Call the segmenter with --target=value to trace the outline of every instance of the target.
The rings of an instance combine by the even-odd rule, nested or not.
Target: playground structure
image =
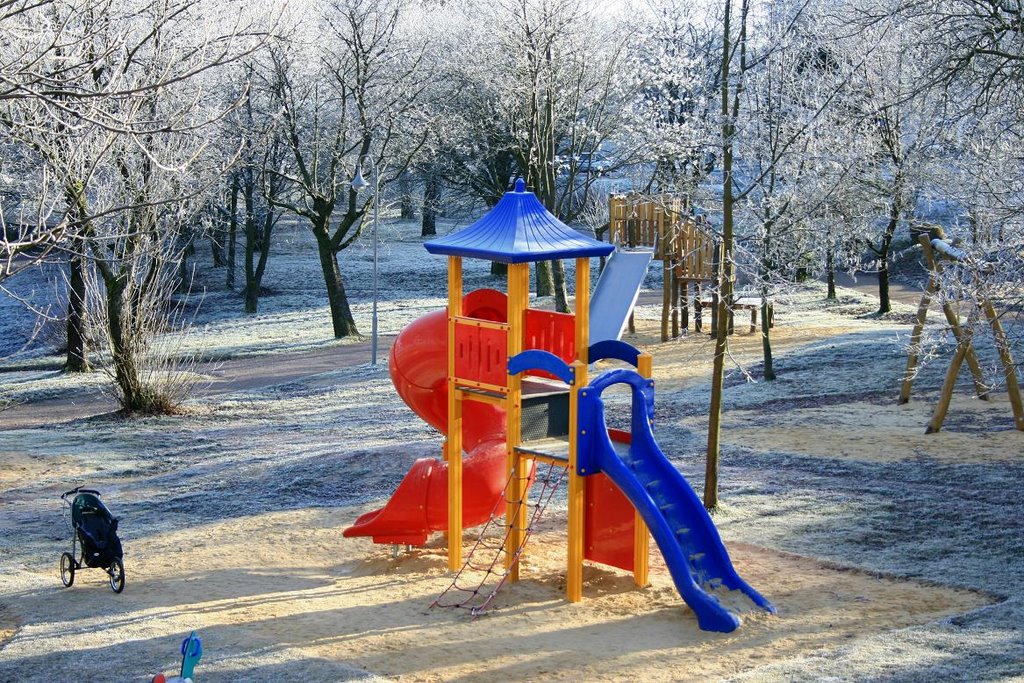
[[[961,326],[958,314],[948,300],[942,300],[942,310],[957,342],[956,349],[948,367],[940,394],[940,398],[926,431],[928,434],[940,431],[951,402],[953,390],[962,364],[966,360],[971,372],[978,399],[989,400],[989,390],[984,383],[983,373],[972,343],[972,324],[981,312],[991,328],[994,342],[1006,377],[1008,394],[1017,430],[1024,431],[1024,410],[1014,364],[1005,332],[989,297],[982,292],[970,314],[967,327]],[[940,290],[942,272],[945,264],[966,264],[966,254],[943,239],[940,231],[933,231],[932,235],[918,235],[929,272],[929,280],[918,307],[917,318],[912,332],[907,364],[898,402],[903,404],[909,401],[916,372],[922,334],[931,300]],[[983,277],[984,273],[977,267],[971,270],[971,278]]]
[[[489,522],[505,508],[499,585],[470,608],[477,614],[485,608],[503,583],[517,580],[526,542],[560,478],[568,479],[568,539],[566,557],[566,597],[571,603],[582,599],[584,559],[632,572],[636,586],[647,585],[649,536],[654,535],[678,590],[706,630],[733,631],[740,622],[713,594],[720,587],[743,592],[758,607],[774,612],[772,605],[737,575],[717,531],[695,492],[660,450],[653,436],[654,387],[650,356],[619,340],[652,253],[620,251],[611,256],[591,299],[590,258],[611,255],[614,246],[585,237],[558,221],[519,180],[490,213],[463,230],[425,244],[428,252],[448,257],[448,307],[413,322],[397,337],[389,362],[397,392],[418,414],[445,434],[443,463],[431,458],[417,461],[384,508],[360,516],[345,536],[369,536],[377,543],[422,545],[432,531],[447,531],[448,568],[456,574],[452,587],[470,594],[456,606],[465,606],[479,596],[481,590],[457,588],[462,572],[473,565],[479,544],[464,558],[461,529]],[[549,259],[575,259],[575,315],[529,308],[529,263]],[[508,263],[508,294],[486,289],[463,294],[462,259],[477,258]],[[602,392],[621,383],[632,391],[631,432],[609,429],[605,423]],[[604,372],[588,382],[589,365],[604,360],[615,360],[631,366]],[[542,488],[533,516],[527,519],[529,492],[540,481]],[[542,479],[537,473],[546,464],[549,474]],[[495,560],[485,569],[494,573]]]
[[[671,338],[679,337],[681,328],[684,333],[689,328],[689,313],[691,299],[693,303],[695,330],[702,331],[703,287],[709,287],[717,297],[718,265],[722,249],[703,218],[685,216],[681,199],[667,197],[657,198],[631,195],[614,195],[609,198],[609,242],[626,249],[648,248],[653,250],[654,259],[661,262],[663,274],[663,292],[661,326],[661,339],[666,342],[670,337],[670,318],[671,322]],[[717,313],[712,305],[713,317]]]

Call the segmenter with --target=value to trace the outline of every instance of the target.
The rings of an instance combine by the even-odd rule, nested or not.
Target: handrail
[[[606,389],[613,385],[622,383],[630,385],[635,392],[642,392],[649,391],[653,384],[653,380],[646,378],[631,370],[625,369],[616,369],[603,373],[591,381],[587,389],[599,395]]]
[[[632,395],[631,424],[630,432],[633,438],[651,428],[650,419],[654,412],[654,381],[641,375],[633,370],[621,368],[603,373],[594,379],[587,386],[578,388],[578,395],[580,422],[580,431],[578,436],[577,473],[581,476],[586,476],[600,472],[594,459],[595,450],[593,446],[593,439],[607,438],[607,428],[601,396],[604,390],[616,384],[626,384],[630,387]]]
[[[590,346],[588,350],[588,362],[593,363],[601,360],[610,359],[619,360],[628,363],[634,367],[638,367],[639,359],[643,352],[629,344],[619,340],[603,340]]]
[[[573,385],[575,381],[575,369],[556,355],[544,350],[532,349],[522,352],[508,359],[508,371],[511,376],[530,370],[539,370],[551,373],[569,385]]]

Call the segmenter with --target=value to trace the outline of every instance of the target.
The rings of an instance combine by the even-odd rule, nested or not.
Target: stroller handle
[[[93,494],[98,496],[101,495],[100,492],[94,489],[90,489],[79,486],[73,489],[62,494],[60,498],[64,499],[73,494],[82,493],[86,493]]]

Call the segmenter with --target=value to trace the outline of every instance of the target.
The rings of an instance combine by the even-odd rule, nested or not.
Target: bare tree
[[[751,0],[740,0],[738,7],[733,0],[725,0],[721,20],[722,37],[719,67],[721,174],[721,210],[722,262],[712,374],[704,497],[704,505],[711,510],[718,506],[718,480],[725,369],[729,348],[729,325],[725,323],[733,304],[737,238],[737,205],[751,197],[773,173],[779,173],[785,161],[800,150],[800,144],[819,117],[833,102],[845,85],[844,79],[837,83],[807,111],[800,116],[799,122],[786,130],[778,143],[750,172],[738,163],[737,156],[741,117],[748,108],[748,81],[756,70],[763,69],[768,59],[779,50],[798,24],[808,7],[808,0],[799,0],[786,8],[777,28],[755,42],[752,33]]]
[[[361,197],[349,182],[358,164],[371,157],[383,188],[400,176],[409,166],[425,137],[417,130],[418,104],[426,76],[420,72],[422,47],[400,32],[405,0],[377,2],[366,0],[333,0],[327,3],[313,44],[303,44],[296,38],[292,49],[274,54],[273,90],[276,106],[281,107],[284,133],[293,161],[294,171],[277,172],[287,187],[287,193],[271,202],[308,221],[316,242],[330,307],[335,338],[359,334],[349,303],[337,255],[358,239],[368,208],[381,197]]]
[[[205,159],[205,130],[224,110],[204,108],[204,79],[216,69],[260,47],[263,33],[255,28],[251,16],[201,0],[169,0],[139,4],[82,0],[64,3],[40,3],[29,19],[61,30],[29,70],[8,81],[10,87],[0,119],[7,136],[39,156],[61,194],[61,232],[48,231],[48,239],[62,238],[59,245],[83,277],[93,268],[103,283],[104,330],[113,374],[126,410],[161,410],[150,389],[140,380],[137,335],[160,327],[146,316],[160,315],[162,309],[142,305],[179,266],[182,233],[223,164]],[[71,322],[90,306],[84,291],[79,294],[72,273]],[[84,347],[68,351],[84,360]]]
[[[513,0],[497,3],[470,3],[456,17],[459,29],[451,32],[450,91],[443,108],[464,124],[457,132],[457,162],[452,174],[456,182],[491,204],[506,190],[513,175],[520,174],[548,210],[566,222],[574,220],[583,209],[585,196],[599,175],[581,159],[611,142],[624,119],[631,85],[623,76],[624,36],[613,31],[581,3],[540,0]],[[537,294],[554,296],[559,310],[567,310],[565,275],[561,262],[537,263]],[[606,171],[613,171],[636,159],[626,137],[616,148],[615,164]]]

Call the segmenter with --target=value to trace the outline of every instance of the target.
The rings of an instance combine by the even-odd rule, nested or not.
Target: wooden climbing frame
[[[649,248],[654,250],[654,259],[661,261],[663,268],[663,300],[661,324],[661,341],[677,337],[688,329],[690,306],[693,302],[695,330],[700,331],[702,326],[702,287],[709,287],[717,297],[718,266],[721,256],[721,246],[704,217],[687,215],[684,203],[678,198],[633,195],[613,195],[609,201],[609,241],[627,248]],[[634,331],[632,316],[629,330]]]
[[[979,297],[977,310],[972,311],[966,327],[960,325],[959,317],[949,301],[943,301],[942,309],[957,343],[956,349],[945,376],[939,399],[926,433],[934,433],[940,431],[951,402],[953,389],[962,364],[966,360],[970,369],[978,398],[985,400],[989,398],[981,367],[972,344],[972,324],[979,314],[984,315],[992,331],[993,339],[1003,367],[1016,429],[1024,432],[1024,409],[1014,363],[1005,332],[989,298],[984,295]],[[939,290],[944,263],[962,262],[964,256],[942,239],[930,240],[927,235],[919,235],[918,240],[922,248],[930,276],[921,300],[911,338],[907,364],[899,398],[899,404],[908,402],[916,373],[922,335],[931,299]]]

